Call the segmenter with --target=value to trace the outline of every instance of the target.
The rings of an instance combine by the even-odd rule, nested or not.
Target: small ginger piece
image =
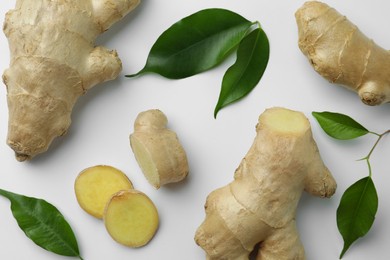
[[[133,185],[126,175],[121,171],[113,167],[104,165],[100,165],[96,166],[90,167],[81,172],[76,179],[74,187],[77,200],[81,208],[91,215],[102,220],[105,207],[111,196],[119,191],[124,190],[133,189]]]
[[[72,110],[78,98],[94,86],[99,83],[114,79],[118,76],[122,68],[122,64],[116,52],[94,44],[97,37],[126,15],[138,5],[141,0],[17,0],[15,8],[9,11],[6,15],[3,28],[5,34],[8,39],[10,51],[10,67],[3,73],[3,80],[7,88],[7,98],[9,114],[7,144],[14,150],[17,161],[24,161],[32,158],[38,154],[46,152],[55,137],[64,135],[70,126]]]
[[[148,196],[141,192],[136,190],[125,190],[117,193],[112,196],[105,209],[104,220],[105,225],[108,232],[114,240],[123,245],[131,247],[140,247],[145,245],[154,237],[159,225],[159,219],[158,212],[155,206]]]
[[[256,259],[261,260],[301,260],[305,259],[304,249],[299,238],[295,218],[297,205],[303,191],[319,197],[329,197],[334,194],[337,185],[331,174],[321,159],[317,146],[313,138],[309,121],[302,113],[282,108],[270,108],[260,115],[258,123],[256,127],[257,135],[251,147],[234,174],[234,181],[229,184],[210,193],[207,198],[205,206],[206,218],[196,232],[195,241],[206,251],[208,260],[247,260],[257,244],[260,244]]]
[[[367,37],[352,23],[344,16],[326,4],[316,1],[308,1],[295,14],[298,27],[299,41],[299,47],[309,60],[311,64],[318,73],[329,81],[346,87],[351,90],[357,92],[363,102],[368,105],[378,105],[390,102],[390,73],[387,71],[390,66],[390,52],[380,47]]]
[[[159,110],[153,109],[140,113],[137,117],[134,124],[134,132],[130,136],[130,144],[136,159],[142,171],[149,183],[157,189],[161,186],[170,183],[178,182],[184,179],[188,174],[189,170],[187,158],[186,154],[178,139],[176,133],[167,128],[167,117]]]

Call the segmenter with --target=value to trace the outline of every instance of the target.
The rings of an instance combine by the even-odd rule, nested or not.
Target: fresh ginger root
[[[135,190],[125,190],[114,194],[108,203],[105,210],[104,221],[107,231],[115,241],[126,246],[133,247],[141,247],[148,243],[154,236],[158,228],[159,222],[159,218],[157,210],[152,201],[142,192]]]
[[[134,124],[134,132],[130,136],[130,144],[136,159],[142,171],[149,182],[153,186],[157,189],[161,186],[170,183],[178,182],[182,180],[188,175],[189,169],[187,158],[184,150],[177,137],[176,133],[167,128],[167,117],[159,110],[153,109],[147,111],[141,112],[137,117]]]
[[[100,165],[96,166],[90,167],[81,172],[76,179],[74,187],[77,200],[81,208],[91,215],[102,220],[104,212],[104,209],[107,203],[110,199],[112,195],[122,190],[133,189],[133,185],[126,175],[121,171],[113,167],[105,165]]]
[[[299,39],[299,47],[303,53],[307,56],[315,70],[330,82],[342,85],[358,93],[362,101],[368,105],[378,105],[384,103],[390,102],[390,74],[387,70],[390,66],[390,52],[377,45],[371,40],[364,35],[361,31],[344,16],[339,13],[334,9],[323,3],[315,1],[308,1],[295,14],[298,27]]]
[[[259,243],[258,260],[296,260],[305,259],[304,250],[298,235],[295,219],[296,208],[301,195],[304,190],[313,195],[321,197],[329,197],[334,194],[336,187],[335,181],[321,159],[317,146],[313,138],[309,121],[302,113],[282,108],[272,108],[267,110],[259,117],[259,121],[256,127],[257,135],[252,146],[236,171],[233,182],[210,193],[205,204],[206,218],[196,232],[195,241],[206,251],[208,260],[241,260],[248,259],[255,246]]]
[[[6,15],[3,31],[8,38],[11,56],[10,61],[10,68],[3,73],[3,80],[7,87],[7,95],[9,111],[9,121],[7,143],[15,152],[17,160],[22,161],[29,159],[38,154],[46,151],[54,138],[65,134],[71,123],[71,111],[77,99],[96,84],[116,78],[121,70],[122,66],[116,52],[108,50],[100,46],[94,47],[95,38],[136,7],[141,0],[17,0],[15,9],[9,11]]]

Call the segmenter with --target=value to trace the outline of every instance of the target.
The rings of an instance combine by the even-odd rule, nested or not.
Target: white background
[[[73,112],[71,128],[66,136],[57,139],[46,153],[24,163],[17,162],[12,151],[6,144],[8,112],[5,87],[0,88],[0,188],[27,195],[45,199],[58,207],[70,223],[77,236],[82,256],[87,260],[126,259],[182,259],[191,260],[206,259],[203,250],[196,245],[193,239],[195,231],[204,218],[203,204],[208,193],[232,180],[234,171],[253,142],[258,115],[269,107],[280,106],[304,112],[312,123],[313,133],[324,161],[338,182],[338,190],[331,199],[322,199],[303,194],[297,213],[298,226],[308,259],[322,260],[337,259],[344,243],[336,227],[336,210],[341,196],[347,187],[368,173],[366,163],[356,161],[367,154],[376,139],[373,135],[350,141],[336,141],[325,135],[311,115],[312,111],[333,111],[348,114],[373,131],[382,132],[390,128],[390,104],[377,107],[365,106],[354,93],[337,86],[332,85],[315,73],[297,46],[297,31],[294,14],[304,0],[234,0],[192,1],[174,0],[158,1],[144,0],[137,9],[99,38],[98,43],[118,51],[123,63],[123,71],[117,80],[97,86],[80,98]],[[151,74],[131,79],[125,78],[124,74],[136,72],[142,68],[152,45],[160,34],[176,21],[199,10],[212,7],[227,8],[252,21],[259,20],[270,39],[271,54],[268,68],[256,89],[243,100],[222,110],[215,120],[212,112],[217,101],[224,72],[234,61],[234,57],[213,70],[187,79],[173,81]],[[160,214],[160,227],[154,239],[145,247],[134,249],[119,245],[110,238],[102,222],[86,214],[77,204],[73,189],[74,180],[82,169],[98,164],[107,164],[119,168],[129,176],[136,188],[146,193],[155,202]],[[149,185],[139,169],[129,145],[128,136],[133,130],[133,123],[137,113],[152,108],[160,108],[169,117],[169,127],[176,131],[187,153],[190,166],[190,175],[186,181],[156,190]],[[351,247],[343,259],[364,260],[369,259],[384,260],[390,258],[390,208],[389,169],[390,137],[386,136],[372,156],[373,178],[379,195],[379,207],[375,222],[369,234]],[[326,2],[345,14],[365,33],[383,47],[390,46],[390,36],[388,32],[390,3],[386,1],[327,0]],[[43,250],[30,241],[18,227],[9,210],[9,201],[0,197],[0,259],[14,260],[35,259],[69,259]],[[0,33],[0,71],[7,69],[9,62],[8,44],[4,35]],[[15,1],[3,0],[0,7],[2,20],[7,10],[13,8]]]

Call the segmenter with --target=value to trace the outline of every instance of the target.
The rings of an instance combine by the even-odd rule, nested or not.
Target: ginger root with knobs
[[[298,27],[299,41],[299,47],[303,53],[307,56],[315,70],[330,82],[342,85],[358,93],[362,101],[368,105],[378,105],[384,103],[390,102],[390,74],[387,70],[390,66],[390,52],[377,45],[363,34],[360,30],[345,17],[326,4],[316,1],[308,1],[295,14]]]
[[[304,249],[299,238],[295,220],[295,216],[297,205],[303,191],[319,197],[330,197],[336,191],[336,184],[331,174],[321,159],[317,146],[313,138],[309,121],[302,113],[282,108],[272,108],[267,110],[259,117],[259,121],[256,127],[257,135],[250,149],[235,172],[234,181],[227,185],[214,191],[208,195],[205,206],[206,218],[196,232],[195,241],[206,251],[208,260],[247,260],[258,243],[259,247],[256,260],[298,260],[305,259]]]
[[[7,143],[15,152],[17,160],[22,161],[29,159],[38,154],[46,151],[54,138],[65,134],[70,125],[72,108],[79,97],[96,84],[116,78],[122,69],[121,62],[116,52],[94,44],[96,38],[137,6],[141,0],[17,0],[15,9],[9,11],[6,15],[3,30],[8,39],[11,56],[10,61],[10,67],[3,73],[3,80],[7,87],[7,96],[9,112],[9,121]]]

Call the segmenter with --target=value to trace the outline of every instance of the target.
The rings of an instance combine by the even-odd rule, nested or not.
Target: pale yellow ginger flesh
[[[127,190],[125,191],[121,191],[113,195],[106,207],[105,211],[104,220],[105,225],[108,232],[114,240],[123,245],[131,247],[140,247],[145,245],[154,237],[159,225],[159,219],[158,212],[155,206],[148,196],[141,192],[136,190]]]
[[[75,181],[74,187],[77,200],[81,208],[91,215],[102,220],[105,207],[111,196],[119,191],[124,190],[133,189],[133,185],[126,175],[121,171],[113,167],[104,165],[100,165],[96,166],[90,167],[81,172],[78,176]]]
[[[168,120],[164,113],[156,109],[152,109],[140,113],[137,117],[134,124],[134,132],[130,136],[130,144],[136,159],[142,171],[149,183],[157,189],[166,184],[182,181],[188,175],[189,169],[186,153],[184,149],[180,143],[176,133],[167,128]]]
[[[272,108],[266,110],[260,117],[256,127],[257,135],[251,147],[234,174],[234,181],[225,186],[210,193],[207,198],[205,206],[206,218],[196,232],[195,240],[206,252],[208,260],[247,260],[254,249],[259,244],[256,260],[301,260],[305,259],[304,249],[301,243],[296,226],[295,218],[297,205],[303,191],[319,197],[329,197],[335,193],[336,184],[331,174],[321,159],[317,146],[313,138],[309,121],[302,113],[282,108]]]
[[[7,143],[15,152],[17,160],[22,161],[30,159],[36,155],[46,151],[54,138],[65,134],[70,126],[72,109],[77,99],[95,85],[102,82],[116,78],[122,69],[122,65],[117,53],[100,46],[95,46],[95,41],[98,36],[136,7],[141,0],[17,0],[15,8],[6,14],[3,30],[8,39],[10,51],[10,67],[3,73],[3,80],[7,87],[7,97],[9,112],[8,132]]]
[[[367,37],[353,24],[344,16],[326,4],[316,1],[308,1],[295,14],[298,27],[299,39],[299,49],[305,54],[316,71],[330,82],[345,86],[349,89],[357,92],[363,102],[368,105],[378,105],[384,103],[390,102],[390,74],[388,70],[390,66],[390,52],[380,47]]]

